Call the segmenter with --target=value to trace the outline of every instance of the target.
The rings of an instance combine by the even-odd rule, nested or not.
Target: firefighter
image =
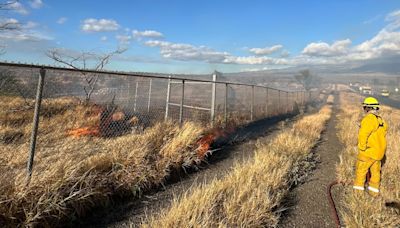
[[[363,191],[367,175],[370,171],[371,176],[368,182],[368,191],[371,196],[379,196],[380,177],[381,169],[381,162],[384,157],[386,149],[386,140],[387,124],[379,114],[379,104],[378,100],[372,97],[367,97],[362,104],[365,115],[361,122],[358,137],[358,149],[359,151],[356,164],[356,175],[353,188],[357,191]]]

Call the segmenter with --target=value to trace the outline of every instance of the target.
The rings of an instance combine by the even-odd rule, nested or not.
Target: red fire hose
[[[332,216],[334,219],[337,226],[338,227],[340,228],[341,226],[339,217],[335,204],[334,200],[332,196],[331,191],[332,187],[338,184],[346,185],[342,182],[336,180],[336,181],[331,182],[328,186],[327,191],[328,198],[332,211]],[[366,176],[366,182],[368,183],[371,177],[371,174],[369,170]]]
[[[327,193],[329,202],[332,209],[332,214],[336,224],[338,228],[342,227],[341,226],[339,217],[335,204],[334,200],[332,196],[331,191],[332,187],[338,184],[340,184],[342,183],[338,181],[334,181],[330,183],[327,189]]]

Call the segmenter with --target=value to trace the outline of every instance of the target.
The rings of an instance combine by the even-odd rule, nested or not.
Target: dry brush
[[[24,107],[24,101],[19,98],[2,96],[0,104],[0,152],[1,156],[0,169],[0,226],[53,226],[84,215],[96,206],[103,206],[109,203],[113,196],[140,195],[142,191],[158,186],[163,183],[170,174],[172,169],[179,169],[183,166],[194,166],[199,159],[197,154],[199,147],[197,142],[207,130],[202,125],[188,121],[181,127],[175,123],[169,122],[158,123],[147,129],[141,134],[128,134],[118,137],[74,137],[69,134],[70,129],[98,125],[99,118],[94,107],[79,104],[75,100],[67,98],[49,99],[43,105],[39,133],[37,154],[35,158],[34,171],[31,182],[28,187],[25,186],[26,170],[26,163],[28,156],[32,114],[30,107]]]
[[[270,141],[258,141],[254,159],[234,166],[232,170],[222,179],[213,181],[190,190],[181,197],[175,198],[170,208],[163,210],[157,215],[146,218],[142,225],[144,227],[266,227],[274,227],[278,224],[281,212],[285,209],[282,202],[298,175],[299,166],[308,165],[304,162],[309,155],[312,149],[319,139],[327,121],[331,115],[331,105],[325,105],[318,113],[305,116],[295,122],[292,127],[285,129]]]

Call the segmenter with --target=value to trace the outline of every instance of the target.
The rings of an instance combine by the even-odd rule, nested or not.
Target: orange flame
[[[204,159],[207,154],[210,150],[212,143],[214,143],[218,138],[222,137],[226,137],[228,133],[233,131],[233,129],[229,128],[225,130],[221,129],[215,129],[211,132],[207,134],[201,138],[197,141],[198,148],[197,149],[197,155],[200,159]]]
[[[199,140],[198,140],[197,144],[199,145],[197,150],[197,154],[199,158],[203,159],[209,150],[211,146],[211,145],[214,141],[214,136],[211,132],[210,134],[206,135]]]
[[[74,129],[68,130],[66,134],[68,135],[66,136],[71,136],[76,138],[86,136],[93,136],[100,137],[101,135],[100,126],[89,126],[85,127],[82,127]],[[104,107],[99,105],[93,104],[86,110],[85,111],[84,115],[86,118],[95,117],[100,118],[101,113],[104,112],[105,108]]]
[[[68,131],[67,135],[70,136],[76,137],[87,136],[100,136],[100,132],[98,128],[90,127],[85,127],[81,128],[75,129]]]

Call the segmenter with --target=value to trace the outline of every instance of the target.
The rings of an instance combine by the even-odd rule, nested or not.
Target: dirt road
[[[326,130],[322,134],[321,142],[314,148],[313,152],[317,161],[316,168],[309,175],[306,179],[305,183],[301,184],[293,189],[288,198],[288,206],[290,209],[284,213],[279,227],[334,227],[336,226],[331,216],[331,209],[328,203],[326,193],[326,189],[330,182],[336,179],[336,172],[335,170],[336,164],[339,160],[339,155],[342,148],[341,144],[336,134],[336,124],[337,120],[336,116],[338,109],[335,104],[331,119],[328,121]],[[334,103],[337,103],[337,96]]]

